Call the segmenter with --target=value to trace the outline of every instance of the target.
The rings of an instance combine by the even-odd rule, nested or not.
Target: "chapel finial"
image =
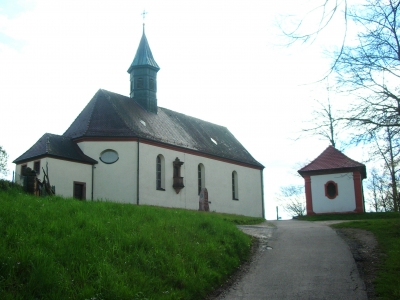
[[[143,19],[143,35],[145,31],[145,18],[148,13],[148,12],[145,11],[145,8],[141,14]]]
[[[148,11],[147,13],[144,9],[143,12],[141,14],[143,18],[143,24],[145,19],[145,18],[148,13]]]

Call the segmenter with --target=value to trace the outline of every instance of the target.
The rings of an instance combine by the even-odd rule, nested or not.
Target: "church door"
[[[209,211],[209,204],[210,202],[208,200],[208,192],[206,188],[202,188],[199,197],[199,210],[202,211]]]
[[[86,198],[86,183],[82,182],[74,182],[74,190],[73,192],[74,198],[81,200],[85,200]]]

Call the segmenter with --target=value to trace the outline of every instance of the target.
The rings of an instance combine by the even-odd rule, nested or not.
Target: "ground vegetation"
[[[6,191],[0,190],[0,257],[0,293],[3,299],[204,299],[209,292],[221,285],[240,264],[249,257],[252,242],[251,238],[238,230],[235,225],[262,222],[263,218],[254,218],[230,215],[106,202],[81,201],[56,197],[35,197],[12,188]]]

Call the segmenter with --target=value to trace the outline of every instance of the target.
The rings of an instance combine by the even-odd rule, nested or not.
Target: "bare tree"
[[[347,42],[348,20],[348,0],[317,0],[314,6],[310,7],[308,11],[301,15],[286,15],[278,21],[278,25],[282,33],[287,39],[286,45],[290,46],[296,43],[307,44],[313,44],[331,26],[335,26],[335,33],[338,29],[334,24],[341,24],[343,25],[341,37],[341,42],[339,46],[339,51],[335,52],[335,55],[332,66],[321,80],[328,78],[333,71],[336,64]],[[306,5],[307,1],[302,2]]]
[[[367,183],[367,188],[370,192],[370,196],[367,202],[369,202],[373,209],[377,212],[382,211],[386,212],[387,211],[394,211],[393,202],[393,198],[390,192],[390,186],[385,169],[380,174],[377,169],[373,168],[371,172],[370,177]]]
[[[394,207],[393,196],[392,194],[387,172],[384,170],[380,174],[377,169],[373,169],[371,173],[369,180],[368,178],[367,189],[369,190],[370,194],[369,200],[367,200],[376,212],[382,211],[386,212],[387,211],[394,211]]]
[[[344,20],[347,25],[347,6],[348,8],[347,0],[320,0],[304,14],[299,16],[293,15],[286,16],[278,23],[282,32],[288,39],[290,45],[297,42],[306,43],[312,43],[317,40],[318,36],[332,23],[335,18],[340,18]],[[343,45],[345,40],[347,26],[344,26],[345,30],[343,33]],[[312,26],[308,26],[304,24],[312,24]]]
[[[382,131],[381,136],[377,136],[378,132],[374,132],[373,137],[375,144],[374,150],[371,154],[372,157],[377,157],[384,161],[383,170],[387,173],[388,188],[391,190],[390,197],[394,211],[399,211],[399,202],[398,187],[398,179],[400,156],[400,145],[398,144],[399,138],[398,133],[398,128],[385,127]]]
[[[3,174],[5,177],[8,173],[7,167],[8,155],[7,153],[2,146],[0,146],[0,174]]]
[[[372,169],[371,174],[371,175],[367,184],[367,187],[370,192],[372,198],[368,201],[372,207],[375,212],[381,211],[380,210],[380,191],[383,190],[379,188],[383,185],[381,185],[381,178],[380,178],[376,169]]]
[[[281,24],[282,32],[290,39],[288,45],[297,41],[306,42],[313,42],[330,25],[335,24],[334,19],[339,16],[346,24],[342,42],[338,51],[330,51],[332,62],[331,68],[326,76],[334,72],[336,76],[338,91],[351,93],[357,100],[350,108],[347,115],[341,118],[350,122],[352,126],[359,126],[368,131],[383,126],[400,126],[400,100],[397,83],[400,76],[400,37],[398,36],[400,0],[365,0],[358,4],[349,7],[347,0],[321,0],[317,5],[298,21],[293,23],[288,21]],[[351,20],[351,29],[357,32],[355,39],[350,39],[347,35],[348,24]],[[314,27],[304,25],[311,18],[315,18]]]
[[[358,30],[356,45],[343,47],[333,67],[340,90],[348,92],[358,99],[351,106],[348,114],[345,118],[353,126],[359,126],[369,131],[388,126],[400,127],[400,98],[398,92],[398,81],[400,77],[400,44],[398,32],[400,21],[399,11],[400,1],[384,0],[366,0],[364,5],[356,6],[348,12],[348,17],[352,19]]]
[[[305,213],[305,209],[306,207],[305,202],[304,185],[295,186],[297,185],[291,185],[285,186],[280,188],[280,194],[276,197],[278,201],[283,207],[285,211],[293,216],[303,216]]]
[[[398,83],[400,78],[400,37],[398,32],[400,21],[400,0],[363,0],[352,6],[348,6],[349,1],[329,0],[321,0],[320,6],[316,6],[313,12],[318,11],[320,15],[318,26],[306,34],[301,34],[301,29],[311,27],[302,27],[306,19],[301,19],[292,31],[283,32],[293,41],[312,42],[332,23],[335,17],[342,16],[346,24],[342,43],[337,51],[331,51],[332,64],[327,76],[333,72],[335,76],[337,91],[351,95],[352,99],[347,112],[341,115],[339,119],[347,122],[347,127],[356,131],[353,141],[358,142],[362,141],[374,146],[375,155],[383,161],[383,176],[376,183],[375,187],[380,189],[380,202],[383,210],[399,210],[399,198],[397,189],[398,181],[398,150],[400,149],[398,133],[400,129],[400,87]],[[349,27],[355,31],[354,40],[347,36]]]
[[[329,97],[325,102],[319,100],[315,100],[318,105],[319,106],[312,111],[312,119],[307,122],[309,125],[301,130],[301,135],[297,139],[303,138],[304,134],[305,135],[315,136],[323,140],[328,140],[330,144],[334,147],[336,147],[338,139],[338,133],[340,129],[340,123],[341,119],[337,118],[334,113],[332,107]]]

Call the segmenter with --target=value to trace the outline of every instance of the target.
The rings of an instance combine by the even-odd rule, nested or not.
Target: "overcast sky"
[[[148,12],[145,19],[146,34],[154,57],[161,69],[158,73],[158,105],[227,127],[258,161],[264,165],[264,185],[267,219],[275,219],[275,196],[280,186],[303,183],[302,179],[294,175],[297,169],[320,154],[329,144],[316,138],[295,141],[299,131],[310,118],[315,99],[324,99],[328,96],[324,87],[311,84],[321,78],[329,67],[330,61],[322,56],[322,51],[340,42],[340,24],[311,46],[282,47],[283,42],[276,21],[281,15],[305,11],[304,1],[293,0],[283,1],[250,0],[210,1],[116,0],[108,1],[0,0],[0,143],[9,154],[9,179],[15,167],[11,162],[27,150],[45,133],[63,134],[99,88],[129,96],[129,75],[127,71],[135,55],[142,33],[142,13],[144,9]],[[361,161],[363,157],[351,156],[351,151],[345,153],[355,160]]]

